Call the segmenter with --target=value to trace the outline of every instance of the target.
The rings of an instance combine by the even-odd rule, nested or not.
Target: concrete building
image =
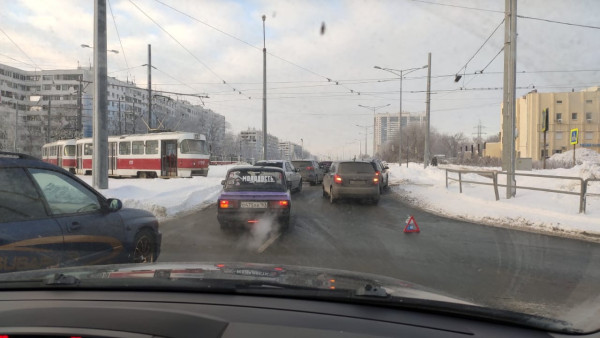
[[[549,108],[549,123],[546,135],[546,150],[547,156],[573,149],[570,143],[570,130],[577,128],[579,132],[578,147],[584,147],[600,152],[600,87],[596,86],[577,92],[543,93],[533,91],[516,100],[516,123],[518,134],[516,140],[517,158],[531,158],[535,160],[542,160],[544,146],[543,141],[544,134],[542,130],[542,111]]]
[[[302,147],[299,145],[290,141],[286,141],[284,142],[279,142],[279,150],[281,155],[281,159],[294,160],[303,158],[302,157]]]
[[[248,129],[240,132],[240,138],[242,141],[241,150],[242,148],[242,160],[252,163],[263,159],[263,139],[264,139],[262,130],[258,130],[254,128]],[[280,159],[281,157],[278,138],[268,133],[267,148],[267,159]]]
[[[93,92],[93,69],[87,68],[27,71],[0,64],[0,150],[15,150],[40,157],[42,144],[59,139],[92,136]],[[196,132],[205,134],[210,146],[219,147],[225,135],[225,118],[201,106],[191,104],[183,100],[174,100],[155,91],[152,100],[153,124],[154,128]],[[108,77],[108,131],[110,135],[148,132],[148,98],[146,89],[137,87],[133,81],[123,81]]]
[[[392,141],[394,137],[398,132],[398,113],[380,113],[375,115],[375,128],[373,142],[373,155],[379,152],[382,145],[389,141]],[[426,117],[425,112],[415,113],[403,112],[401,122],[402,127],[405,127],[409,125],[424,125],[426,121]]]

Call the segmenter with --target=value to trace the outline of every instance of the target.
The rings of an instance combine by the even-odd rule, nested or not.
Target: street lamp
[[[303,140],[301,137],[301,150],[300,159],[304,159],[304,157],[303,150],[304,152],[303,145]]]
[[[362,128],[365,128],[365,155],[369,155],[367,153],[367,142],[368,132],[368,128],[374,127],[375,126],[370,126],[364,125],[364,126],[356,124],[355,126]]]
[[[85,44],[81,44],[81,47],[84,48],[92,48],[93,50],[93,47],[89,45]],[[113,50],[107,50],[107,52],[111,52],[117,54],[120,52],[117,50],[111,49]]]
[[[401,133],[402,109],[402,89],[403,75],[422,69],[428,68],[428,65],[423,65],[425,66],[399,70],[395,69],[387,68],[376,66],[373,67],[376,69],[383,70],[399,76],[400,80],[399,109],[398,131],[399,141],[399,147],[398,151],[399,159],[398,161],[400,166],[402,157],[401,156],[402,142]],[[407,168],[408,166],[408,160],[407,162]]]
[[[389,104],[388,104],[380,106],[367,106],[359,104],[358,106],[364,108],[368,109],[373,110],[373,115],[374,119],[373,124],[374,131],[373,150],[373,156],[375,156],[375,130],[376,118],[375,111],[381,108],[383,108],[391,105]],[[365,156],[367,153],[366,148],[367,150],[367,143],[365,139]]]

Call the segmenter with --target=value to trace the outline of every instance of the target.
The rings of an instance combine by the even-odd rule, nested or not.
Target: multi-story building
[[[391,140],[398,134],[398,113],[380,113],[375,115],[375,127],[373,143],[373,153],[375,154],[379,152],[382,145]],[[426,117],[425,112],[416,113],[402,112],[401,126],[404,127],[411,125],[424,125],[426,121]]]
[[[279,145],[279,149],[281,156],[282,159],[292,160],[301,159],[302,157],[302,147],[299,145],[290,141],[286,141],[284,142],[280,142]]]
[[[0,64],[0,150],[15,150],[36,156],[40,156],[42,144],[59,139],[92,136],[93,91],[94,93],[93,70],[89,68],[26,71]],[[225,134],[225,118],[201,106],[193,105],[186,101],[173,99],[155,92],[152,98],[152,127],[158,129],[166,129],[197,132],[205,134],[210,145],[216,150],[220,147]],[[148,90],[138,87],[132,82],[108,77],[108,103],[107,110],[108,132],[112,135],[131,133],[145,133],[149,131],[148,110]]]
[[[256,161],[263,159],[263,139],[264,139],[262,130],[253,129],[249,129],[240,132],[240,137],[242,141],[241,149],[242,153],[241,158],[248,162],[253,163]],[[281,159],[282,155],[280,151],[278,138],[268,133],[267,148],[267,159]]]
[[[542,130],[542,111],[548,108],[549,112],[549,122],[546,134],[546,152],[548,156],[569,150],[574,147],[570,144],[570,130],[577,128],[579,132],[578,147],[584,147],[600,152],[600,87],[596,86],[577,92],[541,93],[533,91],[516,100],[516,125],[518,132],[516,139],[516,145],[517,157],[542,160],[544,145],[544,134]]]

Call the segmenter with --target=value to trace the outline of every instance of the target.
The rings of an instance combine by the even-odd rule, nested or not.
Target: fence
[[[498,175],[508,175],[508,173],[503,171],[487,171],[473,170],[451,169],[446,169],[446,188],[448,188],[448,181],[455,181],[459,182],[459,192],[462,193],[462,183],[467,183],[493,186],[495,196],[496,200],[499,200],[499,196],[498,187],[506,187],[507,185],[498,183]],[[579,177],[542,175],[521,173],[514,173],[514,176],[520,176],[535,177],[551,179],[573,180],[579,182],[580,187],[579,192],[543,188],[527,186],[515,186],[515,189],[520,189],[558,193],[579,196],[579,213],[585,213],[587,196],[600,196],[600,194],[587,193],[588,182],[600,181],[600,179],[588,179],[584,180]],[[468,174],[470,173],[492,178],[492,183],[486,182],[464,180],[462,178],[462,174]],[[448,173],[458,173],[458,178],[449,177]]]

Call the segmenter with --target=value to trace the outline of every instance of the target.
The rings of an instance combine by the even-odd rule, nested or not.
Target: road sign
[[[542,132],[546,132],[548,129],[548,125],[549,117],[548,119],[549,112],[549,108],[547,108],[542,111],[542,126],[541,130]]]
[[[411,233],[415,232],[419,234],[420,230],[416,221],[414,218],[414,216],[410,216],[404,229],[404,232],[407,233]]]
[[[571,145],[575,145],[578,144],[578,128],[574,128],[576,129],[571,129],[570,134],[571,135],[570,139],[570,143]]]

